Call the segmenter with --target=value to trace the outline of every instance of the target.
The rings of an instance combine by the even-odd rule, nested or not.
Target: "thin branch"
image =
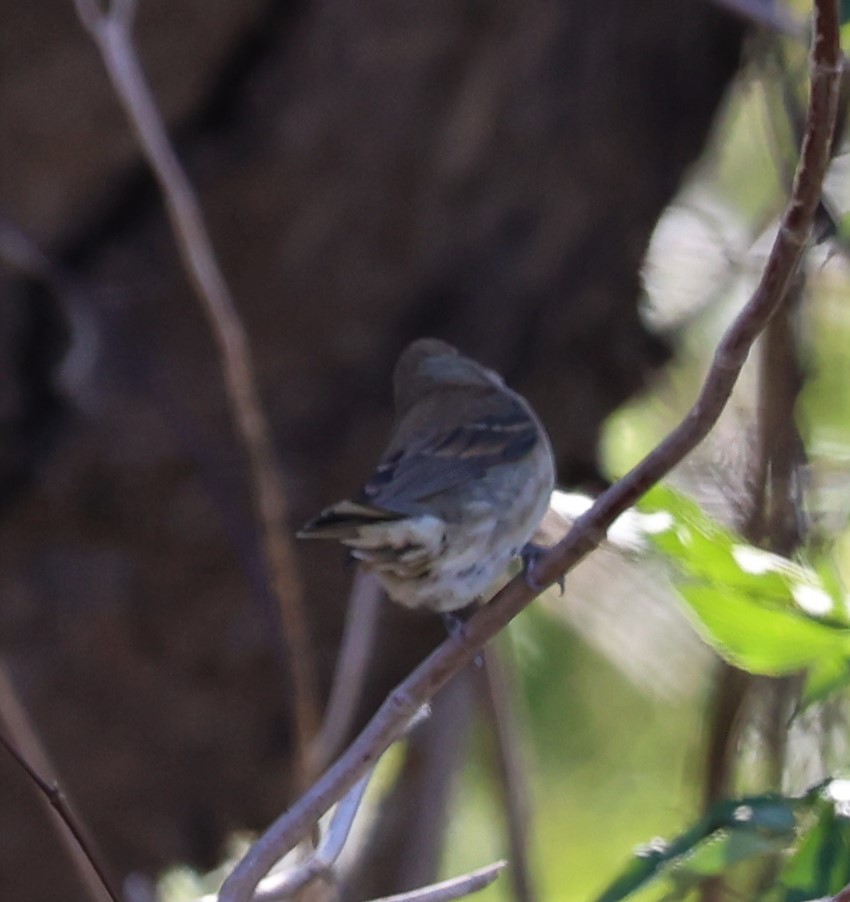
[[[331,762],[350,731],[361,696],[367,670],[374,648],[382,590],[375,576],[359,567],[354,578],[348,602],[345,626],[330,693],[321,727],[310,746],[308,768],[311,774],[317,775]]]
[[[131,124],[141,148],[159,184],[183,264],[200,301],[218,347],[231,412],[250,465],[251,487],[272,588],[279,604],[292,676],[296,738],[301,783],[305,780],[308,743],[317,730],[319,718],[316,696],[315,668],[294,552],[283,530],[288,521],[287,506],[269,428],[261,404],[248,338],[216,259],[197,199],[170,142],[163,121],[146,81],[132,42],[131,28],[135,7],[133,0],[115,0],[104,13],[95,0],[74,0],[79,18],[96,43],[117,96]]]
[[[340,895],[345,899],[366,899],[378,893],[426,885],[436,880],[446,828],[451,817],[450,808],[471,729],[472,685],[471,667],[449,683],[429,707],[428,718],[409,733],[404,744],[403,763],[388,792],[383,794],[371,814],[369,826],[362,840],[364,846],[339,876]]]
[[[254,902],[276,902],[290,898],[313,881],[327,875],[343,850],[373,771],[369,771],[340,801],[332,816],[331,821],[316,848],[305,861],[296,867],[279,875],[271,876],[261,883],[254,896]]]
[[[373,900],[371,902],[448,902],[468,896],[478,892],[494,882],[507,865],[506,861],[501,860],[462,876],[415,890]]]
[[[687,455],[705,438],[720,416],[756,338],[779,307],[807,245],[829,158],[836,113],[841,68],[838,35],[838,0],[815,0],[810,97],[805,138],[790,200],[761,279],[751,298],[722,338],[698,399],[681,424],[629,473],[599,497],[588,512],[580,516],[566,537],[536,563],[534,581],[545,588],[557,581],[602,542],[609,525]],[[391,693],[366,727],[325,775],[259,838],[223,884],[218,902],[250,902],[255,887],[276,861],[306,835],[321,814],[355,782],[399,736],[419,708],[479,653],[480,649],[532,600],[535,595],[521,576],[511,581],[471,618],[460,633],[444,642]]]
[[[529,790],[521,740],[522,733],[517,721],[517,696],[516,687],[506,659],[508,651],[503,643],[497,642],[486,645],[483,650],[483,668],[476,668],[480,702],[485,718],[494,734],[498,779],[503,798],[507,827],[510,868],[509,879],[513,886],[516,902],[530,902],[536,897],[533,886],[532,874],[528,854],[531,794]]]
[[[94,900],[107,898],[113,902],[120,902],[120,895],[112,888],[110,879],[95,850],[94,843],[83,823],[54,777],[48,779],[41,775],[52,770],[48,757],[25,710],[19,701],[4,666],[0,665],[0,718],[15,741],[11,741],[4,732],[0,732],[0,744],[35,785],[49,806],[55,819],[60,838],[67,847],[74,866]]]

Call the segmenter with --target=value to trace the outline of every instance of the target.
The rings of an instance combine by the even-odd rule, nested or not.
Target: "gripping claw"
[[[537,582],[533,574],[533,569],[539,559],[547,553],[548,549],[543,546],[532,543],[527,543],[520,551],[520,556],[523,562],[523,576],[528,587],[533,591],[539,594],[544,591],[546,587]],[[563,596],[565,591],[565,579],[562,574],[556,582],[560,590],[560,595]]]
[[[443,612],[440,615],[447,632],[449,636],[459,641],[463,638],[464,631],[466,623],[479,607],[478,601],[475,601],[465,607],[453,611]],[[479,653],[472,661],[477,668],[483,666],[483,658]]]

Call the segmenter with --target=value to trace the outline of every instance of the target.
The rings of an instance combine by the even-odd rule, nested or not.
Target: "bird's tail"
[[[401,519],[400,515],[354,501],[346,500],[333,505],[325,509],[315,518],[303,526],[297,533],[297,538],[346,540],[357,536],[362,527]]]

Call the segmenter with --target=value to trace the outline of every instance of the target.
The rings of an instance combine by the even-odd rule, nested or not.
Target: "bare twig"
[[[528,786],[521,742],[522,731],[517,723],[516,693],[506,659],[507,651],[502,643],[487,644],[483,650],[484,666],[478,669],[479,695],[485,717],[494,732],[499,782],[503,796],[508,835],[509,860],[511,864],[509,879],[513,886],[516,902],[529,902],[536,898],[528,854],[531,794]]]
[[[290,898],[312,881],[327,875],[342,851],[363,798],[368,783],[372,775],[371,770],[341,799],[317,847],[306,860],[296,867],[279,875],[268,877],[258,888],[254,896],[254,902],[276,902]]]
[[[436,880],[452,802],[471,728],[472,688],[472,668],[468,668],[449,683],[429,707],[429,716],[409,732],[404,745],[404,760],[391,788],[381,796],[372,813],[369,826],[362,839],[363,846],[340,876],[340,892],[343,899],[365,899],[388,891],[427,885]]]
[[[807,245],[828,162],[836,114],[841,67],[838,34],[838,0],[815,0],[810,97],[805,138],[790,200],[761,279],[752,297],[722,338],[697,401],[678,427],[629,473],[599,497],[588,512],[579,517],[567,536],[537,562],[534,575],[538,585],[550,586],[600,544],[609,525],[703,440],[720,416],[754,342],[779,307]],[[257,884],[276,861],[309,831],[321,813],[346,791],[402,732],[420,706],[474,657],[484,645],[535,597],[522,577],[516,577],[468,621],[462,632],[443,643],[391,693],[370,722],[327,773],[259,838],[223,884],[219,897],[220,902],[249,902]]]
[[[354,578],[348,604],[344,634],[338,655],[332,686],[321,727],[310,746],[309,759],[309,773],[318,775],[334,757],[350,731],[361,695],[369,661],[373,652],[382,589],[375,576],[359,567]]]
[[[300,781],[305,782],[308,744],[319,723],[313,657],[296,563],[291,545],[283,531],[287,519],[287,506],[268,424],[262,409],[248,339],[216,259],[198,201],[171,144],[133,46],[131,31],[135,7],[134,0],[114,0],[105,13],[95,0],[74,0],[78,16],[97,44],[113,86],[160,187],[181,257],[217,343],[232,414],[250,464],[251,487],[272,587],[279,605],[292,676]]]
[[[119,902],[120,896],[112,887],[106,870],[95,851],[94,842],[55,778],[45,778],[42,774],[52,771],[48,757],[25,710],[19,701],[4,666],[0,665],[0,719],[15,742],[10,741],[4,732],[0,732],[0,743],[38,789],[49,806],[55,819],[60,839],[67,846],[69,855],[82,881],[95,901],[106,899]]]
[[[498,861],[494,863],[462,876],[412,891],[372,900],[372,902],[448,902],[471,895],[485,888],[493,882],[507,865],[506,861]]]

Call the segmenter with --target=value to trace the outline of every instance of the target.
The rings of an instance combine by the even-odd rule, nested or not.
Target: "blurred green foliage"
[[[691,828],[669,843],[658,842],[637,852],[625,869],[595,902],[619,902],[648,884],[666,885],[665,898],[681,898],[707,876],[728,876],[739,864],[793,847],[771,887],[756,894],[761,902],[800,902],[823,899],[838,893],[850,883],[850,784],[846,779],[824,781],[799,797],[768,795],[723,801],[716,804]]]
[[[616,871],[630,848],[646,833],[648,812],[655,831],[673,830],[695,814],[698,807],[695,774],[690,771],[699,743],[699,705],[666,703],[639,691],[613,665],[553,621],[550,615],[532,607],[523,614],[516,628],[523,630],[523,642],[533,644],[534,656],[522,666],[522,686],[528,721],[523,732],[535,816],[531,841],[532,861],[541,899],[590,899]],[[445,875],[460,873],[504,855],[504,819],[485,764],[489,759],[484,737],[479,735],[468,757],[469,764],[446,841]],[[475,898],[485,900],[510,900],[509,878],[505,876]]]
[[[813,673],[803,698],[808,703],[821,699],[825,693],[840,688],[836,678],[850,672],[850,622],[844,590],[828,570],[824,580],[813,567],[750,546],[741,538],[706,515],[696,503],[666,487],[658,486],[643,499],[642,508],[652,512],[663,511],[671,516],[668,528],[651,537],[653,542],[680,571],[679,590],[707,641],[731,663],[751,673],[778,676],[804,670]]]

